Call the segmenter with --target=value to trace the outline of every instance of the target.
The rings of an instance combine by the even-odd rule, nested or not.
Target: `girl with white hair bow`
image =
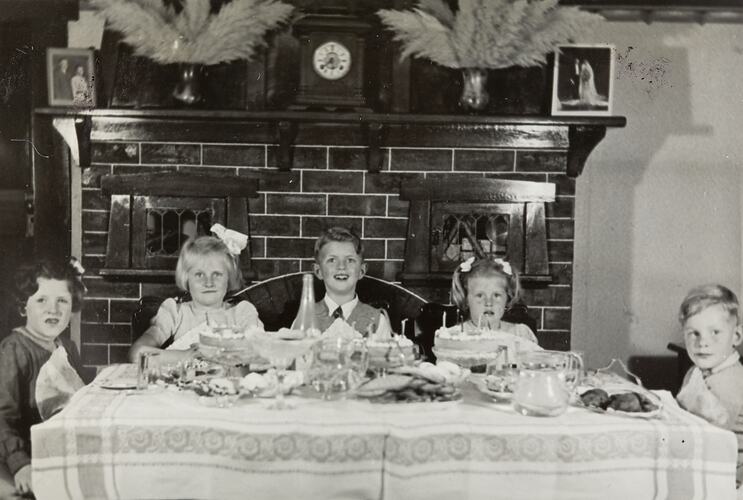
[[[215,236],[203,236],[188,240],[181,249],[175,272],[176,285],[190,295],[190,301],[180,302],[170,297],[162,303],[150,326],[139,339],[135,341],[129,352],[130,360],[136,361],[140,353],[151,351],[163,351],[162,346],[172,340],[168,350],[161,353],[160,362],[173,363],[193,357],[196,353],[195,345],[198,341],[198,333],[207,321],[207,316],[218,317],[229,326],[238,330],[263,326],[253,305],[246,300],[233,305],[224,301],[227,294],[240,289],[243,283],[238,261],[239,254],[247,245],[247,235],[225,228],[217,223],[210,229]]]

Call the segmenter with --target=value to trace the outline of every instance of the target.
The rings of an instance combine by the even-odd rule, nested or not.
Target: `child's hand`
[[[23,495],[32,494],[32,473],[30,465],[26,465],[17,471],[14,476],[15,486],[19,494]]]

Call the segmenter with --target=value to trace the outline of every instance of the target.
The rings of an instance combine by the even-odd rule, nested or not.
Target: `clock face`
[[[342,78],[351,70],[352,58],[349,49],[344,45],[335,41],[328,41],[318,46],[314,52],[313,57],[313,67],[316,73],[323,78],[330,80],[337,80]]]

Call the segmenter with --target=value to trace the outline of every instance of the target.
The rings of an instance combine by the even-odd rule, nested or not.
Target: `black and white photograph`
[[[614,78],[615,51],[613,46],[593,45],[561,45],[555,52],[553,84],[552,115],[611,115],[612,109],[612,89]]]
[[[94,57],[93,51],[88,49],[66,48],[47,48],[47,70],[49,105],[58,106],[93,107],[96,99],[95,90]]]
[[[743,92],[743,0],[0,0],[0,500],[743,500]]]

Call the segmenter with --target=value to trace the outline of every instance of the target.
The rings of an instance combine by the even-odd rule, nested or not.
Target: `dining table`
[[[66,408],[50,419],[31,428],[33,487],[38,500],[89,499],[404,499],[408,500],[469,499],[548,500],[613,499],[734,500],[737,445],[734,433],[714,426],[680,408],[668,391],[656,391],[664,406],[655,418],[632,418],[573,406],[557,417],[535,417],[518,414],[508,402],[498,401],[466,381],[461,389],[462,398],[454,401],[381,404],[350,397],[325,400],[306,387],[289,397],[294,409],[269,409],[269,399],[242,396],[232,407],[217,407],[212,399],[172,387],[138,390],[111,390],[100,383],[136,378],[136,367],[124,364],[105,367],[93,382],[75,394]]]

